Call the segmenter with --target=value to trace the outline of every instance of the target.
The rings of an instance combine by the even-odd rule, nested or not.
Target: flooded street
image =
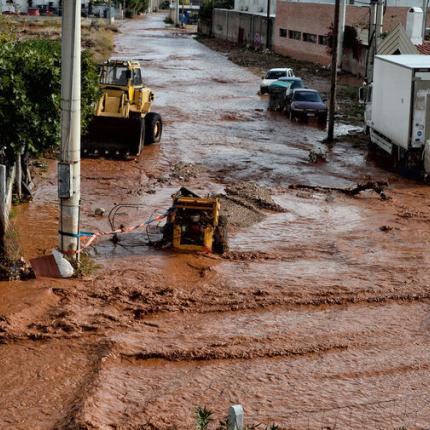
[[[269,188],[275,203],[272,208],[257,207],[252,221],[230,225],[230,252],[222,257],[176,253],[147,246],[146,232],[124,235],[118,244],[102,238],[90,252],[99,269],[81,279],[66,280],[44,279],[0,284],[0,429],[194,429],[194,407],[205,406],[214,412],[217,422],[224,418],[230,404],[243,404],[246,424],[277,424],[282,429],[426,429],[430,422],[430,198],[428,186],[402,177],[386,168],[360,144],[342,138],[328,149],[321,142],[326,132],[314,126],[290,122],[286,116],[267,111],[267,98],[258,96],[259,77],[199,43],[191,34],[165,27],[162,14],[156,14],[124,23],[116,40],[116,55],[140,60],[145,82],[156,94],[153,110],[163,115],[164,129],[161,144],[145,147],[141,156],[133,161],[84,159],[82,163],[82,231],[110,231],[107,217],[94,217],[94,209],[121,203],[140,204],[139,208],[122,210],[118,221],[127,225],[137,224],[171,205],[170,195],[183,185],[200,194],[221,193],[228,187],[251,182]],[[58,225],[56,166],[53,160],[41,179],[33,202],[17,208],[16,225],[25,258],[41,255],[56,246]],[[353,196],[341,191],[367,180],[389,182],[383,196],[369,189]],[[309,150],[327,150],[326,162],[310,163]],[[337,134],[347,133],[349,125],[338,125]]]

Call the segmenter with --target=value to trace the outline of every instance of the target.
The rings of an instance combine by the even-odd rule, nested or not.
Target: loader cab
[[[140,64],[136,62],[126,62],[108,61],[100,66],[99,72],[100,78],[100,84],[102,88],[118,89],[123,91],[127,91],[128,100],[134,100],[137,94],[136,90],[141,90],[143,86],[143,83]]]
[[[123,65],[113,65],[105,64],[100,67],[100,84],[108,86],[128,86],[131,76],[131,72],[126,65],[122,66]]]
[[[140,65],[136,64],[126,64],[110,63],[106,63],[101,65],[99,70],[100,80],[100,85],[113,86],[142,86],[143,84],[142,76],[141,72]]]

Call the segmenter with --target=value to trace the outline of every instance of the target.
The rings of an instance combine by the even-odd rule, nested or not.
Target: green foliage
[[[234,0],[203,0],[200,6],[199,14],[199,18],[204,21],[212,21],[212,13],[214,8],[233,9],[234,5]]]
[[[59,42],[46,40],[17,41],[9,40],[0,44],[0,122],[2,130],[0,137],[0,148],[2,148],[4,161],[12,162],[15,153],[24,149],[34,155],[39,154],[45,150],[54,148],[60,144],[60,112],[61,90],[61,47]],[[97,69],[89,53],[85,51],[82,55],[82,124],[84,130],[90,116],[93,102],[97,99],[98,89]]]
[[[125,3],[126,17],[131,17],[137,14],[145,12],[148,8],[149,4],[149,0],[126,0]]]
[[[195,413],[196,419],[196,426],[197,430],[208,430],[209,425],[213,420],[212,415],[213,415],[212,411],[211,411],[205,407],[196,407]]]

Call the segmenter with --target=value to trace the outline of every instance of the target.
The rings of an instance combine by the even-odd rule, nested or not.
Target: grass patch
[[[82,252],[80,255],[80,261],[79,266],[76,271],[77,277],[81,277],[79,278],[90,276],[94,274],[101,266],[95,262],[93,258],[89,256],[86,252]]]
[[[0,32],[18,40],[40,39],[57,40],[61,40],[61,17],[41,17],[32,19],[28,17],[14,16],[0,16]],[[109,58],[114,49],[113,39],[115,34],[119,32],[118,26],[110,24],[104,19],[82,19],[81,23],[82,39],[82,47],[90,50],[93,54],[96,61],[101,62]]]

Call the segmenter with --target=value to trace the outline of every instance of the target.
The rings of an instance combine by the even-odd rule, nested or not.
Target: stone
[[[96,208],[94,212],[96,216],[102,216],[104,215],[106,211],[105,209],[100,207],[101,208]]]
[[[53,248],[52,253],[58,268],[59,273],[62,278],[69,278],[73,276],[74,275],[74,271],[73,267],[69,261],[64,258],[62,253]]]

